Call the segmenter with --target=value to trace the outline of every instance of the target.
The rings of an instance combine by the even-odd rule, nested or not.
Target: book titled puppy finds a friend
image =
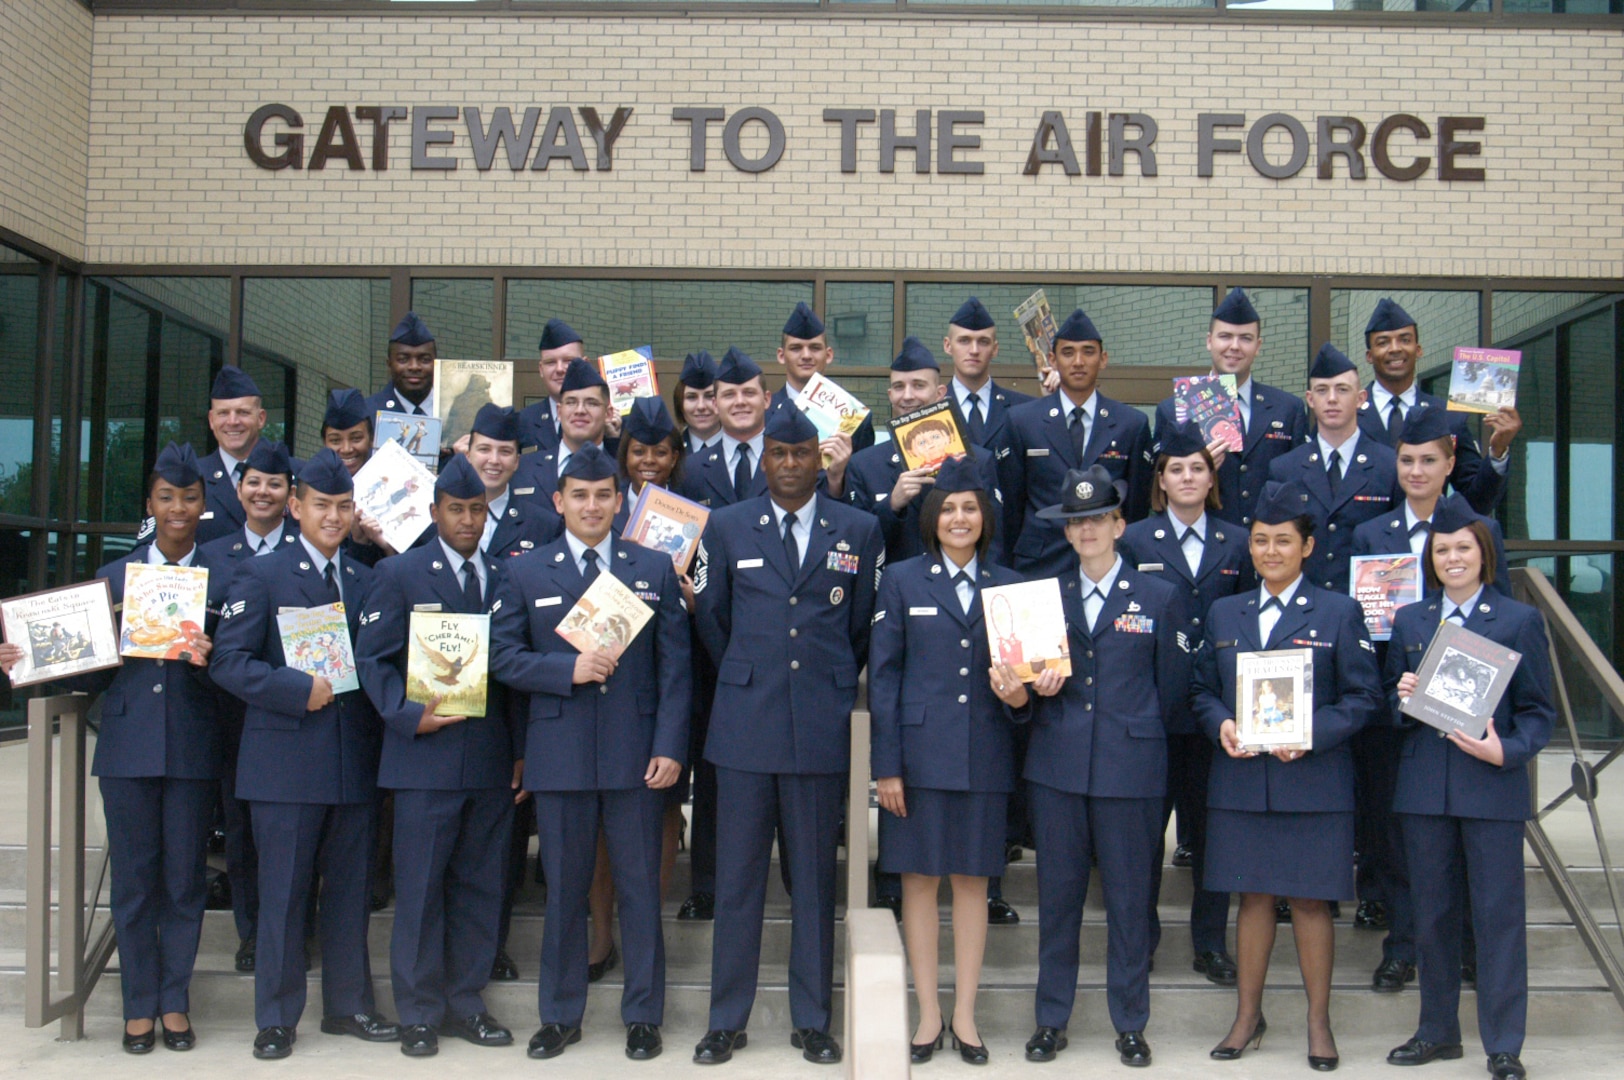
[[[1417,691],[1402,703],[1401,712],[1443,732],[1460,731],[1474,739],[1482,739],[1495,710],[1505,692],[1522,655],[1447,620],[1440,625],[1417,670]]]

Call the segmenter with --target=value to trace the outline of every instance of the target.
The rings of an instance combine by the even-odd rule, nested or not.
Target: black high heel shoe
[[[167,1049],[175,1051],[189,1051],[194,1047],[196,1039],[195,1032],[188,1019],[188,1026],[183,1029],[175,1030],[163,1025],[163,1042]]]
[[[928,1042],[920,1044],[910,1044],[910,1062],[915,1065],[927,1063],[931,1060],[934,1052],[943,1048],[946,1029],[945,1023],[933,1042]]]
[[[948,1030],[952,1041],[953,1047],[959,1051],[961,1058],[965,1063],[973,1065],[986,1065],[989,1060],[989,1052],[984,1044],[976,1045],[962,1042],[949,1025]]]
[[[1211,1051],[1209,1056],[1214,1059],[1227,1061],[1239,1059],[1243,1054],[1249,1043],[1254,1051],[1259,1050],[1267,1029],[1266,1019],[1261,1014],[1250,1036],[1238,1046],[1232,1047],[1221,1043]]]
[[[1309,1066],[1315,1071],[1328,1072],[1336,1070],[1339,1065],[1339,1055],[1335,1054],[1325,1057],[1316,1056],[1311,1053],[1307,1056]]]
[[[144,1033],[137,1035],[129,1033],[126,1025],[122,1041],[122,1046],[126,1053],[139,1055],[151,1052],[156,1045],[159,1021],[154,1020],[153,1027]]]

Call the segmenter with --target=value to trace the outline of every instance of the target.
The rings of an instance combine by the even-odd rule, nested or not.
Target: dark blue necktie
[[[589,548],[583,552],[582,556],[584,567],[582,576],[585,583],[589,586],[598,577],[600,570],[598,563],[598,554],[595,549]]]
[[[1071,421],[1070,434],[1077,464],[1080,468],[1084,462],[1088,437],[1086,421],[1086,410],[1081,406],[1076,406],[1071,410],[1070,417]]]
[[[1332,450],[1328,460],[1328,470],[1327,474],[1331,491],[1336,492],[1343,477],[1342,461],[1338,450]]]
[[[483,608],[482,592],[474,562],[470,559],[463,564],[463,588],[465,601],[470,612],[475,613],[480,612]]]
[[[329,561],[324,569],[323,578],[330,603],[341,603],[341,595],[336,576],[334,561]]]
[[[793,530],[797,520],[795,513],[790,512],[785,514],[783,521],[783,540],[785,553],[791,572],[798,571],[801,562],[799,550]]]
[[[750,448],[748,443],[739,443],[737,451],[737,461],[735,467],[733,479],[735,498],[741,500],[747,496],[752,477],[750,462]]]
[[[980,404],[979,394],[974,394],[969,397],[966,421],[967,432],[971,441],[979,445],[982,441],[984,432],[984,421]]]

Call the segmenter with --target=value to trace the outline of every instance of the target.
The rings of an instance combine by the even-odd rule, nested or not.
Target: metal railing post
[[[869,899],[869,826],[870,738],[870,718],[866,707],[853,713],[851,723],[850,764],[846,835],[847,873],[847,902],[848,922],[851,912],[867,908]]]

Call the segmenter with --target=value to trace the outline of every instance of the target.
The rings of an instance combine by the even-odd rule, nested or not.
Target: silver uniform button
[[[790,666],[792,670],[799,670],[800,666],[798,660],[792,660]]]
[[[961,648],[969,648],[971,643],[968,639],[961,639]]]
[[[967,703],[968,699],[967,695],[960,694],[957,701],[961,704]]]
[[[792,627],[789,631],[789,635],[792,639],[798,637],[798,629]]]
[[[162,693],[163,689],[163,684],[158,684],[153,687],[153,693]]]
[[[600,686],[600,694],[608,694],[608,689],[606,684]]]
[[[1330,523],[1328,526],[1328,531],[1332,532],[1336,531],[1337,527],[1336,523]]]
[[[1092,711],[1092,703],[1085,703],[1085,711]]]
[[[1090,675],[1085,678],[1085,685],[1092,686],[1094,681]]]
[[[164,660],[159,659],[155,661],[157,667],[162,668],[164,665]]]
[[[959,670],[959,674],[961,677],[968,676],[970,670],[966,667],[961,667]]]
[[[793,596],[789,598],[789,604],[794,607],[798,602],[798,598]]]

